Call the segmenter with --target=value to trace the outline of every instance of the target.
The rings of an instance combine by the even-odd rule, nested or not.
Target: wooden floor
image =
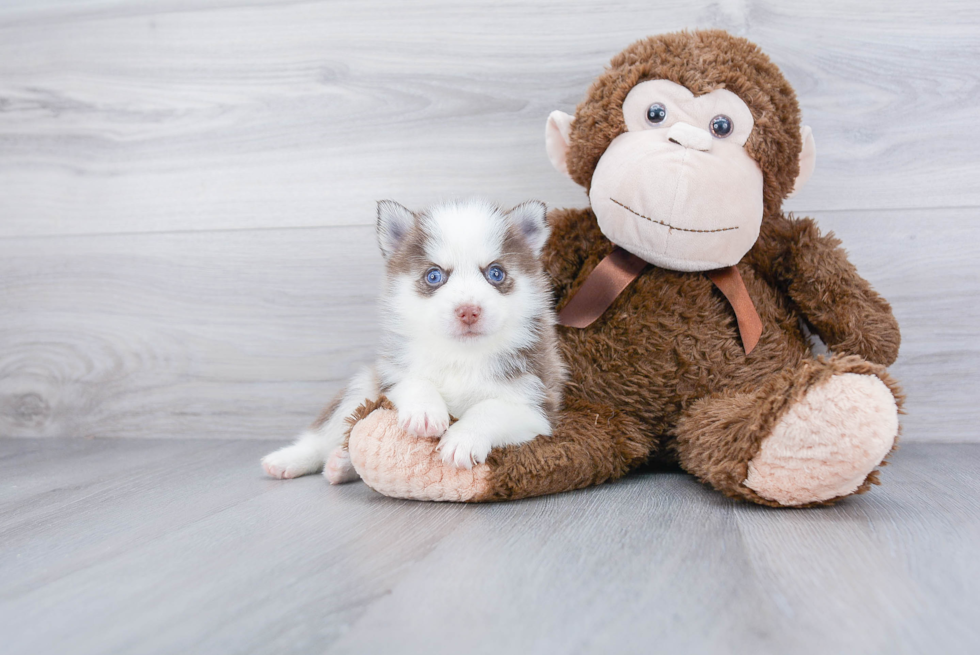
[[[814,510],[774,510],[730,502],[678,472],[649,472],[592,490],[507,504],[474,506],[405,502],[383,498],[360,483],[330,488],[320,476],[277,482],[261,476],[257,458],[275,444],[252,440],[0,439],[0,630],[7,655],[59,653],[464,653],[966,653],[980,650],[980,500],[980,444],[908,444],[884,471],[884,486],[834,507]]]

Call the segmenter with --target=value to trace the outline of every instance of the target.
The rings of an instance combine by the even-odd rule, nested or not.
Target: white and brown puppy
[[[416,437],[440,437],[439,449],[444,462],[466,468],[484,461],[493,447],[522,443],[551,433],[551,421],[559,408],[566,372],[557,348],[551,291],[538,257],[549,233],[544,204],[532,200],[505,212],[485,201],[456,201],[416,213],[391,200],[378,203],[377,233],[387,272],[381,302],[382,342],[377,362],[354,377],[328,419],[304,434],[292,445],[274,452],[262,459],[266,472],[273,477],[290,478],[319,471],[326,464],[325,476],[334,484],[356,478],[340,445],[347,427],[344,420],[365,400],[384,394],[397,406],[401,426]],[[450,427],[450,416],[460,419]]]

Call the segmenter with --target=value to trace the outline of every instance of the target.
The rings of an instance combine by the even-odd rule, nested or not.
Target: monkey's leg
[[[489,472],[488,495],[478,500],[505,500],[563,492],[595,485],[619,478],[647,461],[655,448],[655,441],[637,420],[604,407],[569,398],[551,436],[540,436],[528,444],[491,451],[487,461]]]
[[[406,435],[397,425],[397,413],[390,404],[383,402],[380,409],[361,413],[363,417],[351,430],[348,446],[354,467],[368,485],[385,495],[423,500],[483,502],[523,498],[578,489],[616,479],[647,460],[654,447],[654,442],[634,419],[605,408],[569,399],[550,436],[539,436],[527,443],[492,450],[485,463],[466,470],[444,463],[435,448],[439,441]]]
[[[680,466],[727,495],[771,506],[806,506],[831,503],[846,496],[867,491],[877,480],[876,468],[893,448],[899,431],[898,416],[903,399],[897,385],[883,368],[855,356],[804,361],[800,367],[783,372],[756,391],[724,392],[699,400],[686,410],[675,430]]]

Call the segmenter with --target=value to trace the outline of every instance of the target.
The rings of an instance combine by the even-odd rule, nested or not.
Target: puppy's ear
[[[540,254],[550,234],[550,227],[546,219],[547,210],[545,204],[539,201],[531,200],[523,203],[515,207],[506,214],[508,219],[536,255]]]
[[[377,202],[377,223],[376,227],[378,242],[384,258],[388,259],[400,246],[414,225],[415,219],[413,212],[397,202],[390,200],[382,200]]]

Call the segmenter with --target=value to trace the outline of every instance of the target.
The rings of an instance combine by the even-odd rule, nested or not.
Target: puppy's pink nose
[[[472,325],[478,321],[482,311],[481,307],[474,305],[463,305],[456,308],[455,314],[459,321],[466,325]]]

